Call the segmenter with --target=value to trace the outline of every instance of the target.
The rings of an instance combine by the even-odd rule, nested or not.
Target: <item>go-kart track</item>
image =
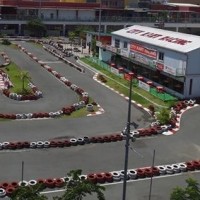
[[[69,140],[72,138],[88,138],[107,135],[114,135],[121,132],[126,125],[128,102],[121,96],[100,84],[93,79],[94,73],[87,68],[82,72],[78,71],[43,49],[29,42],[15,41],[33,55],[74,84],[86,91],[104,110],[103,114],[97,115],[87,116],[79,118],[55,118],[8,120],[0,122],[0,131],[1,139],[0,143],[6,142],[27,141],[31,142],[59,140]],[[93,142],[83,145],[71,145],[70,147],[56,148],[27,148],[12,150],[4,149],[0,150],[0,157],[1,161],[0,170],[0,183],[17,181],[21,181],[21,169],[22,161],[24,161],[24,180],[33,180],[65,177],[68,172],[73,169],[82,169],[85,175],[98,173],[111,172],[115,171],[115,174],[118,181],[108,181],[105,185],[106,189],[105,194],[107,200],[118,200],[122,199],[122,183],[119,179],[120,172],[124,167],[125,140],[119,140],[115,142]],[[168,200],[173,187],[178,186],[184,186],[185,179],[190,176],[200,180],[200,173],[199,169],[200,161],[200,136],[199,132],[200,126],[199,119],[200,107],[197,106],[183,113],[181,120],[181,125],[180,130],[173,135],[167,136],[161,134],[148,137],[139,137],[135,142],[130,144],[129,161],[128,169],[141,169],[152,166],[153,149],[156,153],[155,160],[155,166],[168,166],[172,172],[166,171],[167,175],[161,174],[153,177],[152,193],[152,200]],[[66,106],[77,102],[78,96],[75,92],[67,87],[58,79],[45,69],[37,62],[19,48],[1,46],[2,50],[7,54],[10,59],[24,70],[28,71],[34,84],[43,93],[43,97],[32,101],[18,101],[8,98],[1,91],[0,98],[0,113],[15,113],[54,112]],[[142,200],[148,199],[150,180],[149,178],[139,178],[128,181],[127,190],[127,199]],[[133,121],[138,124],[140,128],[148,127],[152,120],[151,116],[144,110],[133,104],[131,116]],[[61,194],[62,188],[56,188],[51,190],[45,190],[44,192],[51,200],[53,196]],[[196,169],[189,169],[185,162],[198,160]],[[178,171],[173,171],[172,167],[173,163],[183,167]],[[96,198],[92,196],[85,198],[91,200]],[[179,165],[176,163],[182,163],[185,165]]]

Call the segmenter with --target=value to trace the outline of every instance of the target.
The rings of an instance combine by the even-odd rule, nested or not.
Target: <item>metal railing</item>
[[[161,23],[157,21],[155,17],[129,17],[111,16],[102,16],[101,21],[104,22],[116,22],[141,23],[159,23],[157,24]],[[55,21],[60,22],[64,21],[79,22],[98,22],[99,20],[99,18],[98,17],[84,18],[75,18],[59,17],[55,18],[57,17],[52,18],[43,16],[42,21]],[[191,17],[189,18],[181,18],[167,19],[162,21],[162,23],[200,23],[200,17]],[[19,20],[26,21],[37,18],[39,17],[36,15],[1,15],[1,20]]]

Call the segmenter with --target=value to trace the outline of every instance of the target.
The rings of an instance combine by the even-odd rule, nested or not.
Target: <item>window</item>
[[[115,47],[118,48],[120,47],[120,40],[116,39],[115,40]]]
[[[159,52],[158,59],[159,60],[164,61],[164,53],[163,52]]]
[[[122,47],[127,49],[127,43],[128,42],[124,41],[124,47]]]

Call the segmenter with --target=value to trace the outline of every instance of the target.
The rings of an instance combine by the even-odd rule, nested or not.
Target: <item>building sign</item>
[[[132,75],[127,73],[124,73],[124,79],[130,81],[132,77]]]
[[[169,74],[176,76],[177,75],[176,70],[177,69],[172,67],[166,66],[164,66],[164,70],[163,71]]]
[[[150,64],[149,63],[149,59],[141,55],[137,54],[135,54],[135,60],[146,65]]]
[[[185,39],[184,39],[168,36],[157,33],[150,32],[142,30],[136,29],[130,29],[132,30],[128,30],[125,32],[132,34],[138,35],[149,38],[156,39],[160,41],[165,41],[170,43],[174,43],[180,45],[188,45],[186,44],[193,42]]]
[[[111,67],[110,70],[111,68],[111,72],[117,75],[119,75],[119,70],[117,68]]]
[[[129,52],[126,50],[121,49],[120,55],[121,54],[123,56],[128,58],[129,56]]]
[[[150,91],[150,86],[146,83],[144,82],[139,80],[138,86],[148,92]]]
[[[162,63],[157,62],[156,64],[156,68],[161,71],[164,71],[164,64]]]
[[[157,51],[152,49],[147,48],[137,43],[134,43],[134,42],[130,44],[130,50],[134,52],[137,52],[144,55],[152,58],[157,59]]]

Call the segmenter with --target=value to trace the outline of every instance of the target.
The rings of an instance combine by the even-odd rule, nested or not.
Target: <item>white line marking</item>
[[[161,176],[154,176],[153,179],[158,179],[171,177],[180,176],[185,174],[187,173],[179,173],[177,174],[173,174],[171,175],[169,174]],[[42,194],[47,194],[54,193],[63,192],[67,189],[62,189],[58,190],[46,191],[39,193]],[[152,179],[150,177],[148,178],[141,179],[127,180],[127,183],[142,181],[148,180]],[[121,184],[124,182],[122,181],[120,181],[118,182],[109,183],[103,184],[99,184],[103,186],[107,186]],[[200,173],[200,171],[189,171],[188,173]]]

